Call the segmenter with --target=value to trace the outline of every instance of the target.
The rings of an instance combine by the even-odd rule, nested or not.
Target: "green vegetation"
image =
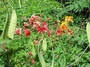
[[[0,67],[90,67],[90,24],[90,0],[69,0],[71,1],[63,0],[0,0]]]

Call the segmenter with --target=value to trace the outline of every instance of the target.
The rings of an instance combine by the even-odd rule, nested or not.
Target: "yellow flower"
[[[68,29],[68,22],[62,21],[62,24],[60,26],[61,29]]]
[[[66,16],[65,19],[66,22],[73,22],[73,16]]]
[[[73,16],[69,16],[69,18],[73,19]]]
[[[62,22],[59,20],[57,20],[57,22]]]
[[[68,19],[69,17],[70,16],[66,16],[65,19]]]
[[[66,25],[68,25],[68,22],[62,21],[62,22],[61,26]]]

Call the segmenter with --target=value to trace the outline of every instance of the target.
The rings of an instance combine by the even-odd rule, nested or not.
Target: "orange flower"
[[[56,35],[59,36],[60,35],[61,37],[63,33],[64,34],[68,32],[69,35],[71,35],[73,31],[69,29],[68,24],[69,22],[73,22],[73,16],[67,16],[66,15],[65,20],[64,22],[63,20],[60,26],[56,31]]]
[[[68,29],[68,22],[62,21],[62,23],[60,27],[62,29]]]

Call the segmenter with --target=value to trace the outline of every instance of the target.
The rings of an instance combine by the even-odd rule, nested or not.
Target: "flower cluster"
[[[37,15],[32,15],[30,18],[27,18],[27,21],[26,22],[24,22],[24,24],[23,24],[23,28],[16,28],[16,31],[15,32],[17,35],[22,35],[22,30],[27,37],[31,35],[31,33],[30,30],[32,30],[32,33],[33,33],[33,31],[37,31],[38,33],[44,34],[44,33],[47,33],[48,34],[48,36],[52,36],[52,31],[50,30],[47,22],[45,19],[44,21],[42,20],[41,15],[40,16],[37,16]],[[73,16],[66,16],[64,21],[62,21],[61,25],[57,28],[57,30],[55,30],[56,31],[55,33],[56,33],[57,36],[62,36],[64,34],[68,33],[70,35],[72,34],[73,31],[69,28],[69,24],[70,22],[73,22]],[[30,59],[32,64],[35,64],[36,62],[34,58],[34,54],[32,52],[29,52],[29,55],[28,55],[29,59]],[[41,41],[40,40],[39,38],[37,40],[34,40],[34,41],[32,40],[34,44],[40,44]],[[55,23],[57,27],[59,22],[61,22],[60,20],[57,20],[57,22],[54,23],[54,26],[55,26]],[[47,18],[48,21],[50,20],[50,18]],[[55,41],[58,40],[56,37]],[[52,46],[53,46],[53,41],[52,41]],[[5,51],[4,45],[3,47]],[[42,53],[44,55],[44,52]],[[57,58],[58,58],[58,55]],[[58,22],[58,23],[57,23]],[[56,23],[57,23],[57,24]]]
[[[24,22],[24,30],[23,28],[25,35],[28,36],[32,33],[30,33],[30,29],[27,29],[31,27],[31,29],[36,29],[39,34],[41,32],[43,35],[46,31],[49,37],[50,36],[52,35],[52,31],[48,28],[48,23],[46,21],[42,21],[42,18],[40,16],[32,15],[31,17],[27,19],[27,22]],[[21,30],[23,30],[20,28],[16,28],[16,29],[15,33],[19,35],[21,35],[22,34]],[[50,18],[47,18],[47,20],[50,20]]]
[[[58,35],[62,36],[62,34],[66,33],[68,30],[68,34],[70,34],[71,35],[73,31],[69,29],[68,24],[70,23],[68,22],[73,22],[73,16],[66,16],[64,22],[63,20],[60,26],[56,31],[57,36],[60,36]]]
[[[30,19],[29,17],[29,23],[32,24],[33,27],[31,28],[36,28],[37,32],[40,33],[40,31],[43,35],[46,31],[48,34],[50,31],[48,27],[48,23],[46,21],[42,21],[42,18],[40,16],[32,15]],[[47,19],[48,19],[48,18],[47,17]],[[50,21],[50,18],[49,19]],[[50,35],[51,34],[49,34],[49,35]]]
[[[34,15],[31,16],[31,17],[27,19],[27,22],[24,22],[24,30],[23,28],[25,35],[28,36],[31,34],[30,29],[27,28],[31,27],[32,29],[36,29],[39,34],[41,32],[43,35],[46,31],[47,32],[49,37],[50,36],[52,35],[52,31],[49,29],[48,24],[46,21],[42,21],[41,14],[40,16]],[[64,22],[63,20],[60,26],[56,31],[57,36],[62,36],[62,34],[66,33],[67,31],[69,32],[67,33],[71,35],[73,31],[69,29],[68,25],[70,23],[68,22],[73,22],[73,16],[66,16]],[[19,35],[21,35],[22,34],[21,30],[23,30],[20,28],[16,28],[16,29],[15,33]],[[50,20],[50,18],[47,18],[47,20]],[[56,21],[59,22],[60,22],[60,20]]]

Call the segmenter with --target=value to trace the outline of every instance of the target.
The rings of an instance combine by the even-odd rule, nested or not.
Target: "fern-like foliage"
[[[60,14],[59,15],[61,16],[66,13],[70,11],[72,11],[76,13],[82,11],[86,8],[88,8],[89,10],[90,6],[90,0],[76,0],[78,1],[75,0],[74,2],[70,1],[72,2],[67,2],[63,5],[66,5],[63,9],[60,10]],[[67,4],[68,4],[69,5],[67,5]]]

